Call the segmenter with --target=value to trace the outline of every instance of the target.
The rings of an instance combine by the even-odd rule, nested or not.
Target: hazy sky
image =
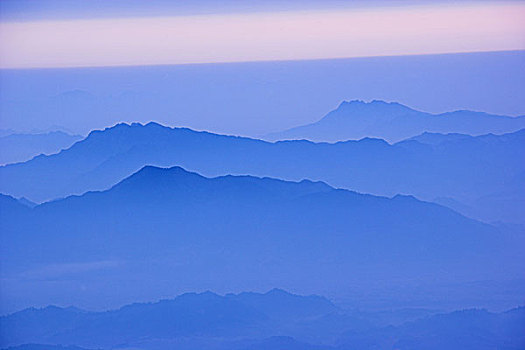
[[[463,52],[494,51],[525,49],[525,3],[520,1],[504,2],[481,1],[475,2],[408,2],[316,1],[296,2],[226,1],[222,7],[209,1],[197,1],[192,6],[180,2],[152,1],[148,7],[135,1],[100,2],[91,0],[89,8],[77,1],[23,1],[19,2],[7,1],[2,4],[2,20],[0,24],[0,68],[116,66],[314,59]]]
[[[0,0],[0,128],[26,131],[55,129],[57,125],[79,133],[125,121],[158,121],[168,125],[255,136],[315,121],[345,100],[359,99],[396,101],[424,111],[437,112],[465,109],[512,115],[525,115],[525,20],[525,1],[442,1],[238,0],[88,0]],[[222,64],[236,61],[266,61]],[[361,59],[355,56],[380,56]],[[181,65],[176,63],[207,63]]]
[[[360,99],[365,100],[380,99],[399,102],[424,111],[442,112],[460,109],[468,109],[502,114],[525,115],[525,51],[506,52],[430,55],[296,61],[102,68],[38,69],[4,70],[0,76],[0,127],[18,130],[53,129],[56,124],[74,132],[85,133],[92,129],[113,125],[119,121],[134,122],[147,122],[152,120],[173,126],[186,126],[197,129],[219,132],[254,136],[316,121],[345,100]]]

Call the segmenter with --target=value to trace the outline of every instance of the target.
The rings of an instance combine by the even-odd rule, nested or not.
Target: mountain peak
[[[415,111],[408,107],[397,102],[388,102],[381,100],[373,100],[368,102],[361,100],[352,100],[350,101],[344,101],[340,104],[336,110],[342,109],[346,111],[350,110],[363,111],[391,111],[406,111],[404,112]]]
[[[190,172],[178,166],[174,166],[169,168],[165,168],[149,165],[142,167],[142,168],[130,176],[115,185],[112,189],[119,191],[127,189],[137,190],[144,189],[152,189],[155,187],[162,189],[166,185],[175,183],[187,185],[196,183],[196,182],[207,179],[196,173]]]
[[[195,189],[201,186],[214,186],[217,188],[224,186],[229,190],[236,192],[249,191],[252,195],[257,192],[271,193],[281,195],[285,193],[305,194],[330,191],[334,189],[322,181],[318,181],[304,180],[297,182],[264,177],[264,178],[247,175],[229,175],[214,177],[206,177],[194,172],[188,171],[181,167],[175,166],[168,168],[147,165],[136,172],[113,187],[116,191],[125,191],[130,188],[132,191],[143,190],[150,192],[155,189],[166,192],[168,188],[187,189]]]
[[[284,295],[289,296],[294,295],[282,289],[278,288],[274,288],[265,293],[265,295]]]
[[[150,165],[146,165],[138,171],[130,176],[128,179],[135,177],[141,177],[154,176],[152,177],[161,176],[194,176],[203,177],[196,173],[188,171],[183,168],[179,166],[175,166],[166,168]]]
[[[356,100],[342,101],[338,107],[316,122],[299,126],[286,130],[268,135],[268,140],[292,140],[303,139],[318,142],[333,142],[360,139],[367,136],[381,138],[391,143],[398,142],[420,134],[426,131],[434,133],[456,133],[477,136],[491,132],[499,134],[518,130],[523,128],[525,124],[525,118],[503,116],[465,110],[436,114],[416,110],[397,102],[389,102],[377,99],[368,101]]]
[[[157,172],[160,173],[166,173],[168,172],[172,174],[180,173],[183,174],[197,174],[188,171],[183,168],[179,166],[175,166],[167,168],[159,167],[151,165],[147,165],[143,167],[137,172],[137,174],[142,172],[153,173]]]
[[[154,121],[151,121],[145,124],[138,122],[120,122],[114,125],[103,128],[105,129],[99,130],[94,130],[89,133],[91,134],[96,133],[100,133],[105,131],[126,130],[130,129],[147,128],[164,128],[169,129],[169,127],[160,124]]]

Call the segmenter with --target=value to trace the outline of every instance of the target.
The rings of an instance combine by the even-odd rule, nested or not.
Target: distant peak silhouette
[[[390,142],[397,142],[426,132],[437,133],[460,133],[476,136],[492,132],[497,133],[513,132],[525,127],[525,118],[494,115],[488,113],[465,110],[460,110],[437,114],[418,111],[397,102],[388,102],[381,100],[373,100],[368,102],[361,100],[342,101],[338,107],[327,114],[316,122],[299,126],[286,130],[267,135],[267,140],[286,140],[305,139],[313,141],[334,142],[352,139],[356,140],[366,137],[375,137],[384,139]]]

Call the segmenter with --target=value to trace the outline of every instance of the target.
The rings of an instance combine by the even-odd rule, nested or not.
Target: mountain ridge
[[[30,292],[24,285],[30,285],[43,278],[57,278],[70,288],[79,288],[76,276],[96,277],[96,282],[111,285],[118,281],[125,285],[139,274],[148,283],[153,295],[170,288],[169,277],[173,274],[193,289],[216,287],[227,281],[232,288],[251,289],[277,285],[287,288],[295,283],[296,288],[309,288],[311,278],[318,282],[322,275],[325,288],[332,289],[358,281],[369,283],[376,279],[393,279],[424,278],[431,271],[435,271],[434,279],[500,279],[514,276],[520,260],[515,257],[522,235],[512,235],[503,230],[466,217],[446,207],[421,201],[412,196],[398,195],[391,198],[363,194],[308,181],[294,182],[249,176],[226,176],[211,178],[188,172],[179,167],[171,169],[158,169],[148,166],[129,179],[105,191],[87,193],[45,203],[32,208],[24,206],[14,199],[1,204],[0,213],[9,213],[11,204],[20,210],[19,214],[2,216],[2,246],[9,246],[0,259],[9,286],[19,286],[18,294]],[[95,293],[104,293],[108,299],[117,291],[121,297],[135,298],[141,288],[128,286],[124,291],[97,285]],[[26,295],[27,300],[39,300],[40,296],[32,294]],[[499,263],[487,265],[486,256]],[[508,267],[501,273],[501,266]]]
[[[0,345],[15,350],[75,350],[85,348],[139,347],[143,349],[167,349],[178,343],[177,349],[190,350],[207,344],[217,350],[278,349],[311,350],[315,349],[334,350],[347,350],[357,348],[370,350],[379,348],[409,350],[417,344],[424,344],[427,349],[457,348],[460,344],[462,349],[491,349],[502,346],[510,350],[518,350],[525,341],[520,326],[525,319],[524,307],[518,307],[499,312],[490,312],[484,309],[472,308],[450,311],[435,311],[425,316],[409,317],[398,311],[401,320],[399,324],[392,324],[387,318],[382,320],[381,312],[364,313],[339,308],[323,297],[298,295],[280,290],[280,294],[288,298],[295,298],[306,313],[297,308],[287,308],[280,311],[281,302],[268,297],[271,293],[244,292],[219,295],[212,292],[190,293],[181,294],[171,299],[150,303],[136,303],[127,305],[115,310],[93,312],[49,306],[43,309],[31,308],[0,317],[0,332],[15,331],[4,333]],[[26,343],[68,344],[70,346],[29,344]],[[270,315],[276,311],[280,319]],[[325,304],[319,304],[316,300],[324,300]],[[14,328],[20,322],[24,327]]]
[[[157,123],[136,124],[120,124],[102,131],[94,131],[85,139],[66,150],[50,156],[41,156],[27,162],[0,167],[0,191],[18,198],[24,197],[33,202],[42,202],[74,194],[107,189],[147,165],[166,167],[178,165],[206,176],[235,175],[250,175],[296,181],[307,179],[324,182],[333,187],[351,189],[359,192],[391,197],[398,193],[410,194],[427,201],[437,198],[447,197],[475,208],[467,215],[489,222],[500,220],[510,222],[520,222],[524,219],[513,210],[512,199],[504,193],[521,193],[518,180],[525,168],[518,160],[525,149],[525,130],[494,136],[461,137],[453,142],[457,135],[430,136],[441,141],[423,141],[428,135],[392,144],[380,139],[366,138],[361,140],[332,143],[316,143],[308,141],[286,141],[271,143],[260,140],[195,131],[188,129],[165,127]],[[475,202],[481,197],[485,198],[482,205]],[[474,182],[469,174],[477,174]],[[491,205],[501,209],[490,211]]]
[[[459,110],[435,114],[418,111],[396,102],[387,102],[380,100],[374,100],[367,102],[360,100],[344,101],[335,109],[316,122],[269,134],[265,138],[271,140],[294,139],[308,139],[314,141],[324,141],[333,142],[350,139],[360,139],[367,136],[378,137],[394,143],[427,132],[464,133],[476,136],[491,132],[512,132],[525,127],[525,118],[521,116],[513,117],[466,110]]]

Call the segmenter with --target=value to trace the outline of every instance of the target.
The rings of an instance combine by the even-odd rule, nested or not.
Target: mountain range
[[[449,349],[478,350],[499,348],[519,350],[525,343],[521,327],[525,321],[525,308],[518,308],[499,313],[492,313],[485,310],[473,309],[445,313],[441,312],[415,318],[405,317],[398,325],[379,318],[377,312],[366,313],[342,309],[321,296],[302,296],[275,289],[265,293],[246,293],[219,295],[209,292],[184,294],[172,299],[166,299],[152,303],[135,303],[113,310],[98,312],[91,312],[71,307],[65,308],[50,306],[40,309],[30,308],[0,318],[1,345],[13,350],[80,350],[76,346],[94,349],[159,349],[174,348],[185,350],[200,348],[220,350],[287,349],[305,350],[396,349],[406,350],[423,347],[427,349]],[[38,344],[70,344],[66,347],[55,345],[43,346]]]
[[[25,69],[2,69],[0,75],[0,350],[443,350],[525,350],[525,100],[525,52],[518,51],[341,59],[146,66]],[[77,22],[81,26],[114,22],[114,16],[87,8],[99,2],[30,1],[0,2],[1,23],[8,7],[11,17],[53,17],[59,22]],[[113,9],[136,12],[135,1],[123,0],[106,5]],[[229,0],[215,5],[226,18],[239,1]],[[209,11],[208,0],[195,4],[204,17],[219,18]],[[316,1],[313,7],[334,10],[338,1]],[[268,13],[252,11],[259,1],[242,2],[256,17],[267,18]],[[24,21],[11,28],[34,28]],[[83,18],[69,18],[75,11]]]
[[[428,201],[438,200],[471,217],[489,222],[496,221],[523,223],[522,206],[525,196],[522,184],[525,170],[525,129],[510,134],[473,136],[452,134],[425,134],[393,144],[377,139],[366,138],[358,141],[337,142],[333,144],[304,141],[285,141],[273,143],[253,139],[200,132],[182,128],[170,128],[155,123],[135,124],[120,124],[102,131],[94,131],[85,139],[54,155],[36,157],[30,161],[0,167],[0,192],[37,203],[94,190],[105,190],[146,165],[168,167],[177,165],[207,176],[215,176],[228,174],[266,176],[298,181],[306,178],[315,181],[323,181],[332,186],[378,195],[410,194]]]
[[[418,111],[398,103],[375,100],[368,102],[354,100],[349,102],[344,101],[339,106],[317,122],[270,134],[265,138],[272,140],[304,139],[321,142],[333,142],[360,139],[366,137],[380,138],[390,142],[397,142],[420,134],[424,132],[439,133],[461,133],[475,136],[490,133],[506,133],[516,131],[525,127],[525,116],[513,117],[464,110],[435,114]]]
[[[332,291],[354,288],[357,281],[363,290],[373,283],[411,280],[449,282],[476,280],[505,280],[521,277],[523,235],[475,221],[439,205],[420,201],[411,196],[379,197],[334,188],[324,183],[306,180],[295,182],[248,176],[227,176],[207,178],[179,167],[163,168],[147,166],[108,190],[83,194],[41,204],[31,208],[8,196],[0,196],[0,221],[2,225],[2,249],[3,307],[17,308],[21,299],[27,306],[40,305],[46,300],[68,300],[75,304],[92,301],[137,300],[144,296],[159,295],[180,285],[193,290],[207,289],[254,290],[279,286],[305,290],[319,288]],[[41,280],[60,282],[60,290],[46,283]],[[143,282],[139,285],[132,284],[137,279]],[[38,285],[39,294],[32,293]]]
[[[522,305],[525,293],[524,264],[525,152],[524,117],[507,117],[464,111],[435,115],[419,112],[397,103],[348,101],[317,123],[287,132],[317,141],[330,134],[334,143],[306,140],[268,141],[163,126],[155,122],[123,124],[92,132],[84,139],[59,132],[36,135],[10,135],[0,137],[0,146],[11,163],[0,167],[0,264],[1,268],[0,347],[20,350],[51,349],[211,349],[221,350],[288,349],[307,350],[386,349],[495,349],[521,349],[525,343],[521,333],[524,322],[523,307],[497,313],[476,309],[448,312],[457,308],[484,307],[500,310]],[[293,295],[277,287],[302,293],[320,293],[366,311],[345,308],[322,297]],[[211,289],[225,295],[208,292],[177,294]],[[273,289],[269,293],[240,292]],[[32,156],[39,151],[55,154]]]

